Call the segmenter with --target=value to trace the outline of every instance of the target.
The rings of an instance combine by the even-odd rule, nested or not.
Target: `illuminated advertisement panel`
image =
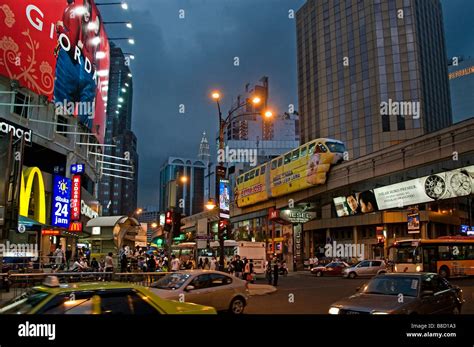
[[[70,209],[71,187],[71,179],[58,175],[54,175],[53,182],[53,189],[51,218],[51,222],[52,226],[60,227],[68,229],[70,224]]]
[[[72,186],[71,207],[71,221],[76,221],[80,220],[81,214],[81,176],[79,175],[74,175],[72,178]]]
[[[473,191],[474,177],[474,166],[469,166],[463,168],[436,174],[431,175],[384,187],[378,188],[374,190],[377,202],[380,209],[387,209],[401,207],[440,200],[470,195]]]
[[[102,18],[93,0],[4,0],[1,6],[2,34],[0,38],[0,74],[12,80],[16,80],[23,86],[55,103],[56,113],[75,116],[96,135],[99,142],[103,142],[105,130],[105,118],[110,56],[108,39],[104,29]]]
[[[468,196],[474,192],[474,165],[466,167],[427,176],[383,187],[377,188],[372,191],[367,191],[359,193],[355,193],[347,196],[337,197],[333,199],[338,217],[348,216],[396,208],[402,208],[407,206],[430,202],[457,197]],[[416,220],[412,218],[412,224],[416,226]]]
[[[219,201],[220,217],[225,218],[229,218],[230,204],[230,190],[229,181],[227,180],[220,180],[219,185]]]
[[[333,199],[338,217],[350,216],[355,215],[374,212],[378,211],[379,209],[375,196],[373,191],[369,190],[370,191],[359,192],[351,194],[347,196],[338,197]]]

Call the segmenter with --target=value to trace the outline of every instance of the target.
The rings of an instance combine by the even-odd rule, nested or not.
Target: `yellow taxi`
[[[60,284],[56,277],[49,276],[41,286],[33,287],[21,295],[0,306],[0,314],[103,314],[107,315],[124,314],[148,315],[157,314],[217,314],[213,307],[162,299],[145,287],[126,283],[112,282]]]

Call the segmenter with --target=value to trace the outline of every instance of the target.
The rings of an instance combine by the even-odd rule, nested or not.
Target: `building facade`
[[[449,75],[451,98],[453,118],[453,122],[455,123],[474,117],[474,59],[469,57],[465,59],[461,57],[456,59],[456,64],[454,64],[454,58],[450,60],[449,67]]]
[[[208,164],[202,160],[196,159],[176,157],[169,157],[160,170],[160,196],[159,207],[162,212],[173,208],[185,215],[189,216],[203,211],[205,202],[205,173],[208,168]],[[183,176],[187,178],[184,183],[180,178]]]
[[[439,0],[417,1],[413,0],[391,1],[309,0],[298,10],[296,18],[297,36],[298,90],[301,139],[302,143],[317,138],[336,138],[346,143],[349,158],[356,158],[421,135],[447,127],[452,123],[445,42],[441,4]]]
[[[107,102],[107,114],[104,155],[104,162],[102,170],[99,194],[104,216],[129,215],[133,213],[137,207],[138,177],[138,170],[139,158],[137,150],[137,138],[131,129],[133,101],[133,81],[128,62],[121,49],[111,44],[110,54],[111,58]]]

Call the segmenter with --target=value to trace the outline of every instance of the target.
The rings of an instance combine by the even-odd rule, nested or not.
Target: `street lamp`
[[[188,179],[188,177],[186,176],[180,176],[180,182],[183,184],[187,183]]]
[[[212,210],[216,207],[216,203],[215,203],[214,199],[209,199],[205,206],[207,210],[211,211]]]
[[[219,91],[213,91],[211,95],[212,99],[215,100],[218,108],[219,130],[219,149],[221,152],[224,148],[224,129],[236,118],[242,116],[253,114],[261,114],[260,112],[246,113],[241,114],[236,117],[233,117],[234,113],[240,109],[248,105],[250,101],[255,105],[259,104],[262,101],[260,97],[254,96],[251,100],[247,99],[242,102],[237,104],[233,109],[229,110],[227,117],[223,118],[219,101],[221,97]],[[223,162],[219,162],[218,167],[216,167],[216,201],[219,201],[219,189],[220,179],[225,179],[226,174]],[[224,259],[225,255],[224,250],[224,238],[223,231],[218,227],[219,245],[220,250],[219,259],[219,266],[222,271],[224,268]],[[218,212],[218,225],[220,226],[221,218],[219,206],[217,204]],[[264,114],[266,118],[270,118],[272,115],[271,111],[267,110]],[[206,208],[210,209],[212,204],[207,203]]]

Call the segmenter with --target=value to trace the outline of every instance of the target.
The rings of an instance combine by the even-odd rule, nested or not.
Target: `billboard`
[[[374,192],[372,190],[368,190],[368,191],[353,193],[347,196],[337,197],[333,199],[335,205],[337,216],[340,217],[349,216],[367,213],[375,212],[379,210],[379,207],[375,198]]]
[[[53,182],[52,211],[51,209],[51,222],[52,226],[61,227],[69,230],[70,222],[70,211],[71,189],[71,179],[58,175],[54,175]]]
[[[338,217],[354,215],[362,213],[366,213],[389,209],[398,208],[457,197],[468,196],[474,192],[474,165],[458,169],[430,175],[415,179],[374,189],[374,190],[351,194],[345,197],[337,197],[333,199]],[[417,221],[413,218],[412,222],[415,226]]]
[[[227,180],[222,180],[222,178],[219,182],[219,203],[220,217],[225,218],[229,218],[230,208],[230,188],[229,181]]]
[[[431,175],[375,189],[375,196],[380,209],[400,208],[405,206],[445,199],[470,195],[473,191],[474,181],[474,165],[459,169]]]
[[[12,80],[18,80],[21,86],[25,87],[55,103],[56,113],[75,116],[97,136],[99,142],[103,142],[105,130],[105,118],[110,57],[109,52],[109,44],[101,16],[93,0],[4,0],[1,7],[5,16],[2,16],[2,34],[0,38],[0,74]]]

